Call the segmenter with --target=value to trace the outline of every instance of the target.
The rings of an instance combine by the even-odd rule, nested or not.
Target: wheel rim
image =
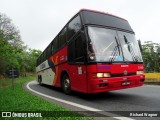
[[[70,83],[69,79],[65,79],[64,82],[64,90],[67,91],[70,89]]]

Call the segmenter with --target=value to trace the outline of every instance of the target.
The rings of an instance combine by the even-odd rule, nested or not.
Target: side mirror
[[[137,39],[139,47],[141,52],[142,52],[142,47],[141,42],[142,41],[138,40]]]

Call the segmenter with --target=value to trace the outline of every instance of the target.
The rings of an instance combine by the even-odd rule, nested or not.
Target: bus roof
[[[87,11],[99,13],[108,15],[116,17],[127,21],[127,20],[123,18],[112,14],[107,12],[100,11],[94,10],[83,8],[79,10],[82,11]]]
[[[117,29],[119,29],[127,31],[134,33],[134,32],[129,24],[127,20],[117,16],[107,13],[94,10],[84,9],[82,9],[78,12],[81,13],[82,19],[84,25],[97,25],[109,27]]]

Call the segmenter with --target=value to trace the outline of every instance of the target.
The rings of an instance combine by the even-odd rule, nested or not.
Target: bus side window
[[[66,42],[66,28],[64,28],[60,34],[59,36],[58,45],[58,49],[64,46]]]
[[[80,16],[79,15],[77,16],[72,20],[71,21],[68,26],[67,37],[67,41],[69,41],[81,28]]]
[[[78,36],[78,37],[70,42],[68,48],[68,59],[69,63],[80,63],[78,62],[83,63],[84,61],[84,57],[83,50],[84,52],[83,48],[83,44],[80,36]]]
[[[42,53],[39,58],[39,64],[42,63]]]
[[[44,51],[43,56],[43,63],[46,59],[46,51]]]
[[[47,47],[46,52],[47,50],[46,55],[47,60],[51,55],[51,44]]]
[[[58,47],[57,42],[57,36],[53,41],[51,45],[51,54],[53,55],[57,50],[57,45]]]
[[[54,42],[52,42],[51,45],[51,55],[54,54],[54,47],[53,46]]]
[[[83,48],[83,44],[80,36],[75,40],[75,61],[78,62],[84,62]]]

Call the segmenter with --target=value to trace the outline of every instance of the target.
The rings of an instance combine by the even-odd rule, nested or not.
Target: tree
[[[4,74],[7,68],[12,67],[19,68],[20,66],[20,65],[17,59],[17,53],[21,51],[22,48],[23,50],[23,41],[22,43],[21,38],[19,32],[16,27],[12,24],[11,19],[9,19],[6,15],[2,14],[0,14],[0,47],[1,45],[0,50],[0,59],[1,57],[0,64],[0,74]]]
[[[35,66],[37,57],[41,54],[41,52],[40,50],[30,49],[28,50],[21,39],[19,30],[17,29],[11,21],[12,20],[5,15],[0,13],[0,75],[2,75],[4,76],[7,69],[12,68],[16,68],[20,70],[18,71],[23,71],[34,72],[35,70]]]
[[[27,71],[34,72],[35,72],[36,65],[36,61],[38,57],[42,52],[39,50],[33,49],[29,49],[28,53],[27,51],[27,56],[28,56],[26,60],[27,65],[25,66]]]
[[[160,70],[160,44],[158,43],[154,43],[151,41],[147,41],[143,44],[145,45],[142,45],[143,50],[142,53],[145,66],[147,72],[159,72]]]

